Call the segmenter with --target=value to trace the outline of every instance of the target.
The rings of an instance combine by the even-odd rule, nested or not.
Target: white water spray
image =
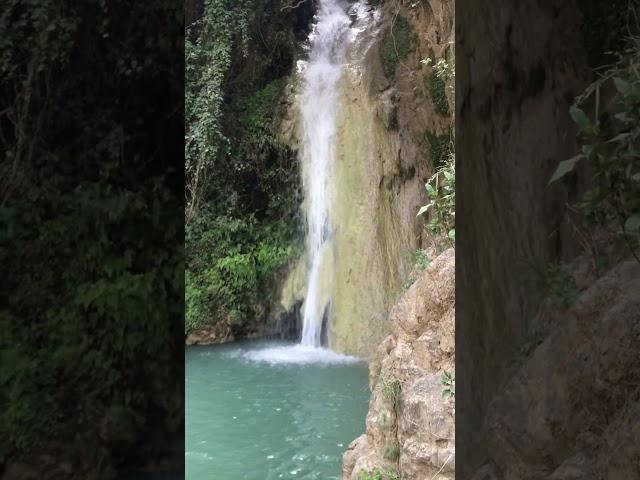
[[[329,187],[328,181],[334,158],[334,150],[333,146],[336,127],[337,109],[337,87],[341,76],[344,54],[350,38],[350,20],[339,0],[320,0],[316,23],[309,38],[311,47],[309,61],[303,74],[304,85],[301,100],[303,140],[302,156],[307,168],[304,181],[307,197],[307,249],[310,263],[307,292],[304,307],[302,345],[317,347],[321,345],[321,333],[323,316],[326,306],[320,294],[321,270],[325,253],[324,247],[331,230]]]

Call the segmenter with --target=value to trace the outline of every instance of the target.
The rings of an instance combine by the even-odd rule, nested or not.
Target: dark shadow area
[[[0,13],[0,151],[0,324],[0,474],[3,479],[98,479],[121,478],[131,471],[148,474],[171,472],[174,479],[184,476],[184,203],[183,199],[184,167],[184,4],[173,0],[150,2],[51,1],[31,2],[8,0]]]
[[[457,77],[456,90],[457,226],[456,249],[456,477],[463,479],[620,479],[640,477],[640,431],[634,421],[640,408],[640,351],[636,346],[640,317],[640,265],[637,261],[640,190],[634,176],[639,170],[637,117],[640,82],[638,75],[638,2],[550,1],[456,1],[456,37]]]

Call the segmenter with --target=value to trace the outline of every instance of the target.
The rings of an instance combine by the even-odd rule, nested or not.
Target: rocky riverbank
[[[351,443],[343,457],[342,480],[360,480],[362,473],[386,472],[382,478],[401,478],[407,480],[453,479],[455,475],[455,399],[443,393],[448,387],[442,383],[444,372],[451,373],[455,392],[454,355],[455,282],[455,252],[452,247],[440,255],[421,274],[391,311],[389,319],[391,334],[384,339],[370,363],[370,386],[372,393],[366,424],[366,432]]]

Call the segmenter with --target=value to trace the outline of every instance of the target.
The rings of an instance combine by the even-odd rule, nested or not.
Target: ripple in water
[[[227,345],[188,347],[186,353],[185,463],[187,480],[269,480],[284,479],[327,480],[340,478],[342,453],[350,442],[364,432],[369,395],[367,365],[355,358],[339,355],[324,349],[260,342],[244,342]]]

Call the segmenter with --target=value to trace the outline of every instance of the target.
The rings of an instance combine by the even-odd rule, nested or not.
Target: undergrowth
[[[549,183],[553,183],[571,174],[581,165],[587,174],[590,187],[574,208],[581,213],[585,224],[591,228],[601,228],[613,223],[618,225],[618,233],[625,241],[632,255],[640,263],[640,252],[638,246],[640,237],[640,36],[630,37],[628,47],[618,54],[616,62],[603,68],[598,79],[579,96],[570,110],[570,115],[577,126],[581,149],[577,155],[559,163]],[[613,91],[613,98],[605,105],[602,99],[609,91]]]
[[[218,217],[202,212],[187,225],[186,234],[187,255],[185,332],[219,321],[228,316],[232,323],[241,322],[254,317],[256,307],[273,293],[272,280],[277,270],[287,263],[289,259],[298,253],[298,248],[291,239],[292,235],[286,225],[280,222],[267,223],[258,222],[252,215],[244,218]]]

